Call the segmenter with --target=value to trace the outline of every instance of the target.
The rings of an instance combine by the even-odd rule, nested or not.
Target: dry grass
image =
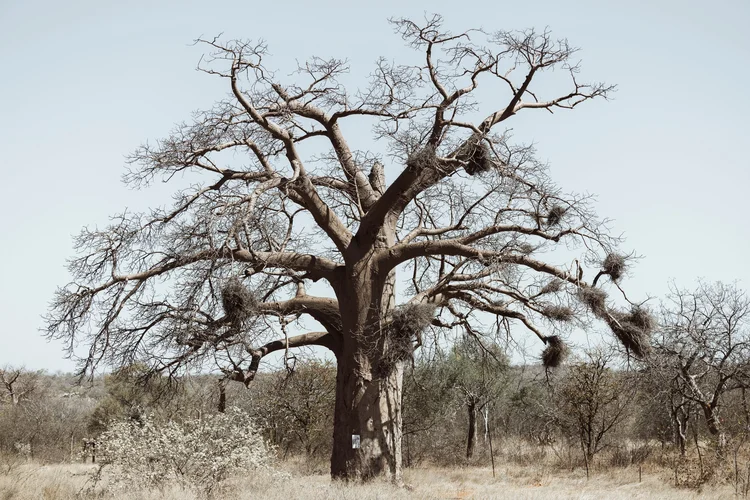
[[[735,498],[732,486],[707,487],[701,492],[675,488],[670,485],[670,471],[661,469],[643,469],[643,480],[639,483],[637,467],[612,469],[592,474],[591,479],[587,481],[583,470],[565,471],[540,465],[525,466],[507,464],[498,466],[494,480],[490,468],[427,468],[406,470],[405,477],[409,489],[398,488],[386,483],[374,483],[358,486],[350,486],[332,483],[326,475],[295,475],[285,479],[251,476],[229,480],[217,498],[287,500],[300,498],[309,499],[514,499],[654,499]],[[89,465],[78,464],[41,466],[28,464],[0,477],[0,500],[44,499],[57,500],[95,497],[90,494],[77,496],[85,487],[94,468]],[[113,494],[98,495],[96,498],[188,500],[201,498],[196,493],[173,487],[163,490],[143,490],[131,489]],[[297,469],[299,465],[287,464],[288,468]]]

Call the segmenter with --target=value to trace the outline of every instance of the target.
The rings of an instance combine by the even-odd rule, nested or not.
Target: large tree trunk
[[[469,421],[467,441],[466,458],[470,460],[473,456],[475,447],[476,439],[476,425],[477,417],[476,404],[470,401],[467,405]]]
[[[350,480],[365,480],[382,475],[397,483],[401,483],[401,446],[402,440],[401,417],[403,362],[398,362],[390,366],[367,370],[357,358],[364,357],[362,353],[344,353],[338,361],[336,402],[334,424],[334,439],[331,466],[332,478]],[[353,435],[360,437],[360,449],[353,448]]]
[[[394,346],[394,341],[383,327],[388,315],[394,304],[394,273],[383,276],[372,266],[369,256],[365,255],[355,261],[356,265],[347,266],[346,276],[337,292],[342,322],[342,348],[337,359],[337,373],[333,447],[331,463],[332,478],[348,480],[365,480],[378,476],[387,477],[399,485],[402,481],[402,415],[401,411],[404,363],[403,346]],[[393,242],[393,235],[379,237],[379,243],[387,246]],[[353,448],[354,436],[359,436],[359,448]],[[411,350],[411,339],[400,339],[406,342]]]

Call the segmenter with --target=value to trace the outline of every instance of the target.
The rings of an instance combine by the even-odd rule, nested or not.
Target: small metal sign
[[[352,448],[355,449],[359,449],[360,447],[360,435],[354,434],[352,436]]]

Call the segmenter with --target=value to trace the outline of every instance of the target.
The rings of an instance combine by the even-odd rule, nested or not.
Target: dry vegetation
[[[707,486],[699,490],[673,487],[674,472],[653,462],[644,464],[640,481],[638,466],[604,468],[593,473],[588,481],[584,469],[562,469],[550,458],[529,465],[518,461],[533,460],[535,450],[508,443],[499,453],[495,480],[490,467],[429,467],[408,469],[404,474],[409,488],[398,488],[382,481],[354,487],[332,482],[327,474],[303,475],[306,465],[297,459],[282,464],[290,474],[282,476],[254,475],[229,479],[220,493],[219,498],[248,499],[275,499],[286,500],[294,498],[319,499],[404,499],[408,498],[441,499],[497,498],[502,499],[571,498],[648,499],[737,498],[734,486],[728,483]],[[25,464],[0,477],[0,500],[42,499],[57,500],[80,498],[101,498],[186,500],[203,498],[194,492],[177,486],[163,489],[130,489],[108,494],[90,490],[90,479],[97,466],[81,464],[65,464],[47,465]]]

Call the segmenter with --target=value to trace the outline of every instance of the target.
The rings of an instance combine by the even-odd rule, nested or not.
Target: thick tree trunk
[[[472,403],[467,404],[469,421],[467,441],[466,458],[470,460],[473,456],[475,447],[476,439],[476,426],[477,416],[476,405]]]
[[[401,449],[402,440],[401,415],[403,362],[398,362],[390,366],[381,366],[377,369],[363,369],[362,363],[345,354],[338,361],[336,403],[334,425],[334,439],[331,466],[332,478],[348,480],[367,480],[377,476],[384,476],[399,484],[402,480],[401,473],[402,462]],[[353,436],[359,436],[359,449],[353,448]]]
[[[370,255],[360,255],[351,260],[357,263],[346,267],[346,275],[337,291],[342,322],[342,348],[337,358],[337,375],[333,449],[331,463],[332,478],[348,480],[365,480],[378,476],[387,477],[399,485],[402,481],[402,416],[401,412],[404,364],[403,350],[397,347],[384,326],[394,305],[394,272],[383,276],[371,262]],[[377,244],[386,247],[394,242],[393,234],[382,233]],[[359,448],[353,448],[355,436],[359,438]],[[409,343],[411,350],[411,339],[401,339]]]

